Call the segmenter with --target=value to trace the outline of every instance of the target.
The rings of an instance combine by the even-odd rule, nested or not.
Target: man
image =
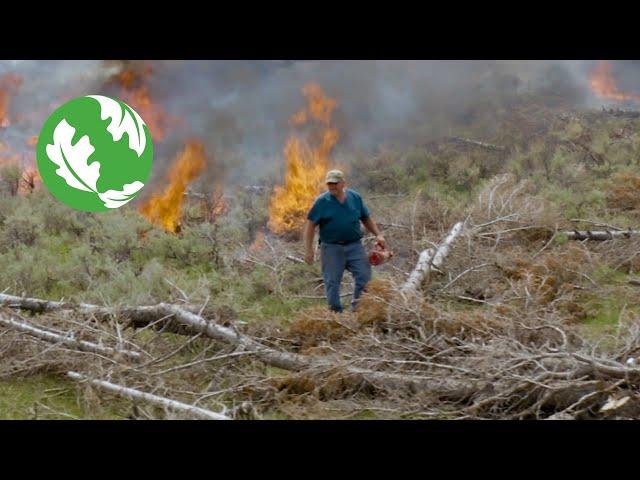
[[[352,273],[355,283],[351,311],[356,309],[358,300],[371,278],[371,267],[361,240],[362,234],[360,222],[374,235],[380,244],[385,245],[385,241],[362,198],[357,192],[345,188],[344,174],[339,170],[330,170],[326,175],[327,192],[317,197],[307,216],[304,237],[306,251],[305,262],[310,265],[314,262],[313,240],[316,226],[320,228],[320,256],[326,296],[330,309],[336,312],[343,312],[340,297],[340,286],[345,269]]]

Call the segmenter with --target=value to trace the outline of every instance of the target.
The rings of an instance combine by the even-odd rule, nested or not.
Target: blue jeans
[[[366,252],[362,243],[358,241],[345,245],[321,243],[320,247],[321,253],[321,263],[326,296],[330,309],[337,312],[343,312],[340,297],[340,286],[345,268],[352,274],[355,284],[351,306],[351,312],[356,309],[358,300],[372,276],[371,266],[368,261]]]

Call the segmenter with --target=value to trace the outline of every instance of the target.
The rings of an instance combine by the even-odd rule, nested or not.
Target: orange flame
[[[7,144],[0,141],[0,166],[17,165],[21,163],[20,155],[14,152],[12,148]]]
[[[262,249],[264,245],[264,241],[265,237],[264,232],[260,231],[258,231],[254,240],[251,246],[249,247],[249,251],[254,252],[258,251]]]
[[[15,153],[9,146],[4,143],[0,142],[0,166],[3,170],[0,174],[11,195],[32,193],[42,185],[42,181],[39,172],[35,166],[35,159],[29,158],[33,155]]]
[[[28,166],[23,169],[18,190],[18,194],[24,195],[32,193],[36,190],[40,188],[42,184],[42,180],[38,170],[35,166]]]
[[[142,118],[148,127],[154,141],[162,141],[164,138],[169,119],[164,110],[161,106],[153,103],[150,96],[148,84],[146,82],[153,72],[151,66],[147,66],[142,70],[125,70],[113,75],[108,83],[114,83],[120,86],[120,99],[132,107]]]
[[[591,73],[590,82],[592,91],[599,97],[620,102],[631,101],[636,103],[640,103],[640,96],[635,94],[621,91],[617,86],[614,78],[611,72],[612,65],[609,62],[600,60]]]
[[[317,128],[312,134],[311,142],[293,135],[289,139],[284,150],[287,169],[283,186],[276,186],[270,200],[269,211],[269,227],[275,234],[300,233],[305,220],[306,214],[316,196],[322,192],[325,174],[329,167],[329,156],[339,137],[337,129],[331,126],[331,115],[338,102],[326,96],[317,83],[306,84],[302,92],[307,99],[307,107],[293,115],[290,120],[291,125],[298,126],[314,121]]]
[[[14,74],[9,73],[0,77],[0,127],[9,127],[11,123],[9,119],[9,110],[11,99],[16,94],[17,90],[22,83],[23,78]]]
[[[220,216],[224,215],[228,211],[228,207],[223,197],[223,193],[221,185],[218,183],[215,187],[213,194],[211,198],[212,203],[212,207],[210,213],[210,221],[213,222]]]
[[[155,194],[141,206],[140,211],[151,223],[161,226],[166,230],[175,233],[179,231],[185,191],[189,183],[199,176],[205,168],[206,156],[203,144],[195,139],[186,143],[185,148],[176,158],[168,174],[169,185],[162,194]]]

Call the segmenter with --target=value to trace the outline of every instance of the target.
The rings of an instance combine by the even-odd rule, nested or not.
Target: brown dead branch
[[[70,303],[54,302],[39,299],[18,297],[2,294],[0,298],[0,302],[8,307],[25,309],[37,312],[61,310],[69,310],[80,313],[93,315],[98,318],[115,316],[128,319],[133,328],[142,328],[153,322],[158,322],[158,327],[173,325],[171,329],[193,334],[201,333],[208,337],[236,347],[242,351],[253,352],[256,358],[266,364],[286,370],[299,371],[316,368],[336,368],[336,361],[326,358],[314,358],[268,347],[232,328],[219,325],[176,305],[162,303],[154,306],[126,307],[118,309],[86,304],[75,305]],[[401,375],[392,373],[372,371],[348,366],[344,369],[348,374],[360,376],[366,381],[384,384],[390,388],[429,389],[429,379],[413,375]]]
[[[640,235],[640,231],[638,230],[595,231],[579,231],[575,230],[573,231],[566,231],[562,233],[570,240],[581,240],[604,241],[623,238],[628,239]]]
[[[507,149],[503,146],[500,146],[478,141],[466,138],[452,136],[447,138],[451,141],[461,143],[473,146],[482,148],[493,151],[498,151],[503,152]]]

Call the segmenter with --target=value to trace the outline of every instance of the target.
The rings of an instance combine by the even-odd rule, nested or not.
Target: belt
[[[358,240],[346,241],[328,242],[319,242],[322,243],[330,244],[345,245],[349,245],[353,243],[360,242],[361,239],[356,239]]]

